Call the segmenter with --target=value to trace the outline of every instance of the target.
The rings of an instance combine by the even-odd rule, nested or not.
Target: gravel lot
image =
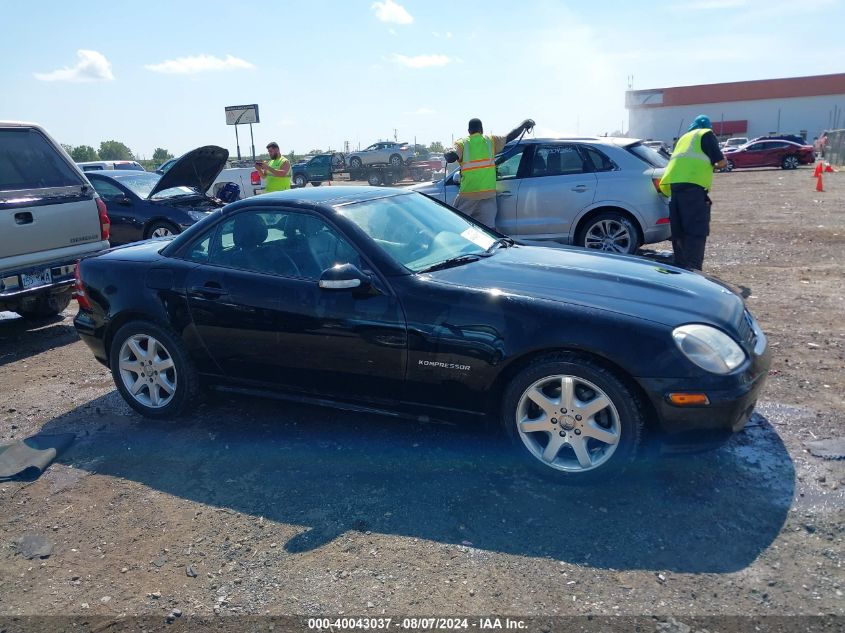
[[[803,446],[807,440],[845,437],[845,174],[828,174],[825,193],[816,193],[809,167],[795,171],[757,170],[715,175],[712,233],[705,261],[706,271],[749,290],[748,304],[769,336],[775,357],[764,397],[749,427],[722,449],[697,456],[647,459],[627,478],[593,490],[554,486],[515,471],[503,440],[460,428],[417,424],[324,409],[217,395],[177,425],[151,425],[126,407],[113,388],[111,376],[78,339],[72,325],[75,303],[59,319],[32,325],[6,313],[0,321],[0,444],[42,431],[77,433],[77,441],[36,482],[0,482],[0,615],[145,615],[161,623],[176,608],[187,617],[219,614],[388,615],[654,615],[679,619],[711,615],[844,615],[843,530],[845,523],[845,462],[814,458]],[[44,536],[53,547],[49,557],[26,559],[17,544],[28,532]]]

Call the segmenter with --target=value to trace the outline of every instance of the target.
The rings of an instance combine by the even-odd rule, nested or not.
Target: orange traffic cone
[[[823,170],[823,166],[824,166],[822,162],[818,162],[814,170],[813,175],[814,178],[818,178],[821,174]]]
[[[825,173],[833,173],[834,170],[833,169],[830,163],[826,163],[826,165],[825,170],[824,168]]]
[[[821,173],[820,172],[817,178],[816,189],[817,192],[822,192],[824,191],[823,186],[823,178]]]

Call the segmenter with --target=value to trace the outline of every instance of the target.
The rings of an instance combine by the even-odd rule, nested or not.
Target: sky
[[[845,72],[845,0],[714,0],[569,2],[546,0],[461,0],[455,3],[426,0],[269,0],[261,3],[182,0],[96,3],[67,0],[43,0],[36,4],[2,0],[4,30],[0,43],[0,120],[22,120],[40,123],[62,144],[98,146],[103,139],[125,142],[139,158],[149,158],[158,146],[178,155],[200,145],[220,144],[236,154],[234,127],[225,125],[224,106],[257,103],[261,121],[252,127],[258,153],[273,139],[284,152],[364,147],[381,139],[446,143],[465,135],[468,118],[481,117],[487,133],[505,134],[529,116],[537,122],[536,135],[601,134],[627,129],[624,90]],[[249,126],[238,126],[242,155],[250,154]]]

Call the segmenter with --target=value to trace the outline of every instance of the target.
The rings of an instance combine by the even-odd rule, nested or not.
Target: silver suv
[[[670,237],[668,199],[661,194],[657,186],[667,162],[664,157],[635,139],[604,137],[589,138],[544,138],[510,143],[496,159],[498,212],[496,227],[501,232],[521,239],[554,241],[612,252],[634,254],[641,244],[664,241]],[[458,193],[460,173],[459,169],[440,181],[409,187],[452,205]]]
[[[110,226],[105,206],[80,170],[62,148],[41,128],[35,124],[0,121],[0,310],[13,310],[27,318],[41,318],[62,312],[71,300],[77,261],[81,258],[109,247],[108,236]]]
[[[374,144],[360,151],[348,154],[346,158],[346,163],[351,169],[356,169],[366,165],[381,164],[387,164],[393,167],[401,167],[415,157],[414,148],[406,143],[402,143],[382,141]]]

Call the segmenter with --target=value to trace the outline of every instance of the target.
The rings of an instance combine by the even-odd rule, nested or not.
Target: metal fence
[[[824,151],[826,161],[835,166],[845,166],[845,129],[833,130],[828,133],[828,145]]]

